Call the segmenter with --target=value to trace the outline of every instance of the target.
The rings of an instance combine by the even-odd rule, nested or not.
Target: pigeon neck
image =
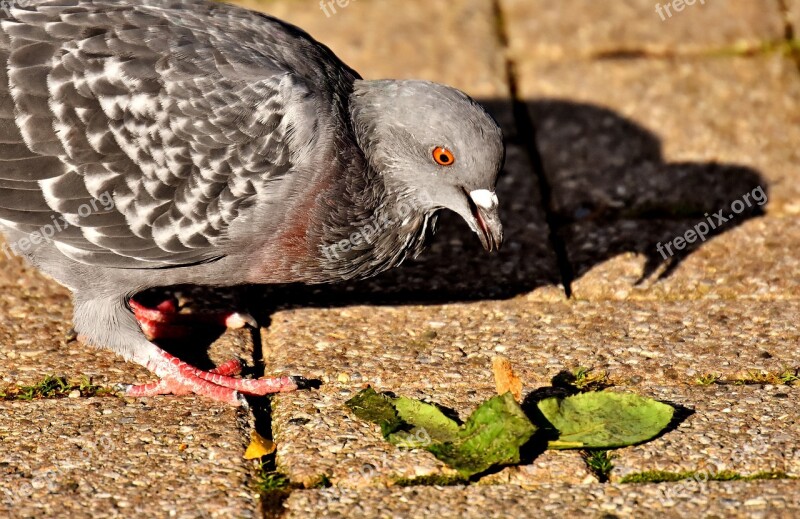
[[[338,279],[361,279],[370,277],[398,265],[408,258],[417,256],[422,250],[427,238],[433,233],[436,216],[419,210],[408,193],[394,191],[386,185],[382,177],[367,162],[363,155],[359,154],[352,161],[337,190],[337,198],[341,200],[319,245],[321,266],[326,273]]]

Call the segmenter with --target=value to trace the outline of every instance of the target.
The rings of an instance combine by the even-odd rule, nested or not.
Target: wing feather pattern
[[[197,264],[225,255],[228,228],[243,212],[269,198],[270,186],[286,177],[300,157],[315,145],[317,124],[315,114],[327,93],[321,86],[332,77],[344,83],[358,77],[331,53],[298,30],[271,18],[221,4],[191,0],[147,0],[143,2],[107,0],[62,0],[21,4],[0,15],[0,225],[31,233],[55,221],[65,228],[52,238],[63,255],[82,263],[119,268],[151,268]]]

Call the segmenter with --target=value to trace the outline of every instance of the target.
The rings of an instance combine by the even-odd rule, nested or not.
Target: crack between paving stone
[[[794,61],[799,73],[800,71],[800,47],[797,38],[800,37],[800,27],[794,27],[791,19],[790,10],[787,0],[776,0],[783,17],[784,25],[784,39],[788,47],[788,51],[790,58]]]
[[[254,431],[267,440],[274,441],[274,426],[272,418],[273,408],[272,396],[264,397],[249,397],[248,401],[250,405],[247,410],[243,410],[242,414],[250,431]],[[289,484],[284,488],[260,491],[259,496],[261,517],[265,519],[275,519],[284,517],[289,511],[284,508],[284,504],[294,489]],[[261,378],[265,375],[264,346],[260,326],[251,330],[252,350],[253,362],[255,367],[254,378]],[[263,465],[258,469],[251,467],[249,471],[250,485],[257,485],[260,479],[266,476]],[[277,475],[276,459],[277,453],[273,453],[264,458],[260,462],[272,466],[270,471]],[[248,429],[242,429],[242,434],[247,435]]]
[[[520,142],[532,165],[533,171],[537,179],[548,230],[548,237],[552,248],[556,256],[560,276],[566,297],[571,299],[572,293],[572,283],[574,279],[574,272],[570,262],[565,241],[561,238],[558,217],[552,209],[552,188],[546,174],[536,138],[536,127],[529,113],[524,99],[520,98],[516,64],[510,54],[509,39],[505,17],[500,0],[492,0],[493,11],[497,38],[502,48],[506,77],[512,103],[514,119]]]

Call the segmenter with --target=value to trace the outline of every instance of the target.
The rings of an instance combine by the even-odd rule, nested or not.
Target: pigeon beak
[[[468,197],[470,208],[474,219],[475,229],[479,237],[484,248],[490,252],[500,249],[503,239],[503,232],[502,225],[499,218],[498,211],[499,204],[497,196],[494,192],[484,189],[480,189],[469,192]]]

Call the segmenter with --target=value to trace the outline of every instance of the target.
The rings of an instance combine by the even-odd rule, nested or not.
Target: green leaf
[[[400,397],[394,400],[394,405],[400,419],[413,426],[413,430],[406,432],[398,432],[386,439],[394,443],[405,443],[408,448],[426,447],[433,442],[442,442],[453,441],[459,433],[459,424],[447,416],[435,405],[404,397]],[[400,442],[393,441],[392,436],[397,436]]]
[[[633,394],[606,392],[590,392],[563,398],[549,398],[539,402],[538,407],[544,417],[559,432],[559,438],[548,443],[549,449],[568,449],[581,448],[604,449],[628,446],[646,441],[653,438],[666,428],[673,416],[674,408],[666,404]]]
[[[405,424],[398,415],[393,403],[393,399],[386,395],[377,393],[370,386],[360,392],[344,404],[353,411],[358,418],[380,425],[382,433],[385,437],[392,433],[401,429]]]
[[[345,403],[360,418],[380,425],[384,438],[395,445],[408,448],[425,448],[447,464],[458,471],[461,476],[468,477],[499,465],[519,463],[520,457],[519,448],[531,438],[536,429],[510,393],[490,399],[473,412],[465,424],[460,426],[434,405],[403,397],[392,398],[367,388]]]
[[[536,429],[510,393],[488,400],[475,410],[464,425],[460,427],[457,437],[452,441],[441,443],[432,443],[428,448],[436,457],[458,471],[460,475],[467,477],[487,470],[495,466],[520,463],[519,449],[531,438]]]

